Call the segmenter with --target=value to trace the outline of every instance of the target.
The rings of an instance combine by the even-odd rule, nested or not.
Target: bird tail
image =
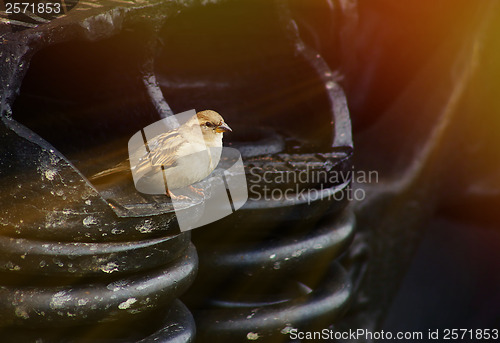
[[[127,160],[123,162],[122,162],[111,168],[97,173],[92,176],[88,179],[93,181],[107,177],[120,173],[122,173],[130,170],[130,165],[128,160]]]

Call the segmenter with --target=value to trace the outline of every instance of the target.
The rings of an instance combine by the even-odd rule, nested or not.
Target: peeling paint
[[[130,298],[123,302],[118,305],[119,310],[120,309],[126,309],[131,308],[129,307],[137,301],[137,299],[135,298]]]
[[[146,233],[150,233],[155,229],[151,220],[146,220],[141,224],[140,224],[135,227],[139,232],[144,234]]]
[[[77,306],[82,306],[86,305],[89,301],[88,299],[79,299],[77,303],[79,305]]]
[[[57,171],[53,170],[46,170],[44,174],[46,179],[52,181],[53,181],[56,175],[57,175]]]
[[[250,332],[247,335],[247,339],[250,340],[258,340],[260,336],[259,335],[258,333]]]
[[[65,302],[71,301],[72,299],[71,295],[67,294],[65,290],[60,292],[56,293],[52,298],[49,305],[52,309],[62,308],[63,307]]]
[[[119,265],[114,262],[110,262],[105,265],[102,265],[100,268],[103,272],[108,273],[112,273],[116,271],[119,271]]]
[[[281,333],[285,335],[289,334],[293,329],[294,331],[294,329],[291,325],[287,325],[286,327],[281,330]]]
[[[117,291],[121,289],[122,289],[128,285],[128,282],[125,280],[119,280],[112,283],[108,284],[106,288],[111,291]]]
[[[28,319],[29,318],[29,314],[24,310],[20,308],[16,308],[15,310],[15,314],[16,316],[24,319]]]
[[[84,226],[89,227],[92,225],[97,225],[99,223],[97,219],[95,217],[91,216],[88,216],[82,220]]]

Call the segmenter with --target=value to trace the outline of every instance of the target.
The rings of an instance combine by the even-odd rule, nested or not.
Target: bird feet
[[[183,195],[175,195],[172,191],[168,190],[167,191],[166,195],[171,198],[171,199],[177,201],[186,200],[190,200],[192,199],[187,196]]]
[[[205,196],[205,194],[203,190],[203,188],[197,188],[191,185],[188,188],[195,193],[203,197]]]
[[[171,190],[167,190],[167,191],[166,195],[172,199],[172,200],[181,201],[190,201],[194,200],[190,196],[183,194],[174,194]],[[196,194],[201,197],[204,198],[205,194],[202,188],[197,188],[191,185],[187,187],[189,188],[189,189],[192,193],[194,196]]]

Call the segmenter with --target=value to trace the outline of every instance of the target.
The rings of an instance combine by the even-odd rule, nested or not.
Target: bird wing
[[[153,166],[163,166],[166,168],[174,167],[177,163],[177,158],[179,150],[182,146],[187,143],[183,136],[176,130],[163,134],[159,135],[151,140],[148,144],[150,152],[149,154],[149,158]]]
[[[163,166],[165,169],[173,167],[177,164],[177,154],[182,145],[186,143],[185,139],[182,136],[176,129],[167,133],[161,134],[148,141],[148,152],[139,157],[138,162],[134,169],[138,172],[143,169],[149,170],[153,167],[159,167]]]
[[[130,166],[130,159],[128,159],[111,168],[95,174],[89,178],[95,180],[132,169],[137,173],[141,173],[142,170],[147,173],[151,172],[155,173],[162,165],[165,169],[177,166],[178,164],[178,153],[182,146],[187,143],[187,142],[178,129],[158,135],[147,142],[147,150],[141,149],[135,151],[133,160],[138,162],[135,166]]]

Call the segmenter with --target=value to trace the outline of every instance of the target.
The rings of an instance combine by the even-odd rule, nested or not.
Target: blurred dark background
[[[383,185],[399,187],[398,181],[417,180],[416,188],[431,185],[432,190],[427,202],[436,204],[432,220],[422,228],[423,235],[401,286],[388,310],[383,329],[391,331],[421,331],[425,333],[430,329],[477,328],[500,328],[500,222],[496,216],[500,202],[500,105],[498,97],[500,74],[500,47],[495,41],[500,31],[500,8],[494,1],[473,2],[467,1],[376,1],[338,2],[343,11],[337,29],[340,34],[335,46],[341,53],[334,56],[332,45],[316,43],[322,39],[309,40],[343,73],[341,83],[346,91],[353,124],[357,166],[369,170],[379,170]]]
[[[429,330],[440,329],[441,336],[444,329],[488,329],[499,328],[500,290],[500,235],[497,227],[493,226],[462,222],[443,214],[434,218],[429,226],[401,287],[393,302],[383,327],[387,331],[396,332],[421,331],[426,335]],[[462,341],[480,341],[475,339],[465,339]]]

